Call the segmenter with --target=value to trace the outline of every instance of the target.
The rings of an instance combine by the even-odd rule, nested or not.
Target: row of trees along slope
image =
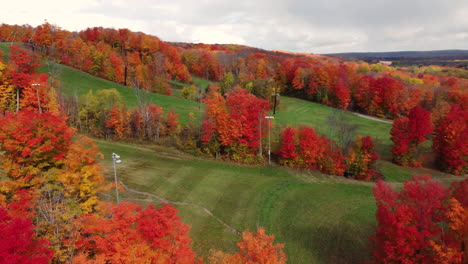
[[[398,128],[405,116],[409,116],[412,109],[425,109],[431,113],[433,126],[438,126],[440,121],[448,114],[451,108],[461,108],[462,120],[466,120],[467,90],[468,81],[449,74],[458,72],[445,71],[437,76],[425,73],[425,69],[396,69],[382,65],[369,65],[365,63],[350,63],[327,57],[263,51],[242,46],[230,45],[176,44],[171,45],[152,36],[123,29],[118,30],[101,28],[94,28],[75,33],[69,32],[46,23],[35,28],[24,26],[11,26],[3,24],[0,28],[0,40],[22,39],[29,48],[40,51],[44,56],[55,57],[62,62],[103,77],[126,84],[128,80],[135,86],[154,91],[169,91],[166,81],[172,79],[189,82],[190,77],[189,73],[216,81],[220,81],[220,95],[225,95],[239,86],[260,97],[270,99],[272,95],[280,91],[344,109],[356,110],[381,117],[399,118],[394,124],[392,135],[395,145],[392,151],[395,162],[401,165],[420,165],[419,161],[410,157],[425,137],[430,137],[431,130],[426,135],[418,137],[418,142],[403,138],[405,127]],[[466,171],[466,128],[466,122],[459,129],[436,129],[439,133],[435,138],[434,150],[439,166],[446,171],[462,174]],[[447,133],[456,131],[454,138],[447,149],[440,148],[440,142],[444,137],[440,135],[443,131]],[[456,158],[455,165],[448,165],[449,159],[444,160],[443,151],[450,153]],[[257,144],[253,134],[243,140],[250,140],[248,144]],[[341,175],[342,169],[335,170],[323,169]],[[460,150],[448,150],[460,146]],[[209,129],[205,121],[205,132]],[[113,116],[118,115],[115,109]],[[118,132],[121,138],[123,132]]]
[[[350,62],[337,58],[316,55],[266,51],[239,45],[213,45],[165,42],[156,37],[139,32],[132,32],[127,29],[91,28],[78,32],[70,32],[46,23],[35,28],[28,26],[13,26],[4,24],[0,25],[0,41],[22,42],[30,48],[56,59],[60,62],[101,77],[123,84],[136,86],[162,93],[169,93],[166,81],[171,80],[190,82],[190,74],[214,81],[220,81],[222,95],[237,84],[260,97],[268,99],[280,92],[343,109],[353,110],[380,117],[394,118],[402,115],[407,116],[412,108],[418,105],[425,108],[431,112],[438,111],[448,104],[457,104],[465,107],[468,101],[467,89],[468,81],[462,69],[429,67],[423,68],[394,68],[380,64],[369,65],[363,62]]]

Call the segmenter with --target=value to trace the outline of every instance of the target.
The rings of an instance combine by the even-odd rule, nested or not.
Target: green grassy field
[[[360,263],[369,257],[368,238],[371,234],[375,223],[375,204],[372,192],[373,183],[320,174],[316,172],[298,171],[279,167],[257,166],[245,166],[213,160],[200,159],[173,149],[157,146],[139,146],[100,140],[95,140],[101,151],[105,156],[103,163],[107,170],[106,175],[109,180],[113,181],[112,166],[110,155],[114,151],[121,156],[123,163],[116,165],[119,177],[127,187],[154,195],[159,195],[171,201],[191,203],[198,205],[176,205],[185,222],[191,226],[191,235],[194,249],[201,257],[208,257],[210,249],[233,252],[239,237],[204,211],[202,207],[208,209],[218,218],[238,231],[255,230],[259,226],[265,227],[269,233],[276,235],[276,241],[286,244],[285,250],[290,263]],[[381,160],[378,165],[396,188],[400,188],[402,182],[408,179],[414,174],[430,173],[441,182],[447,183],[454,181],[456,177],[422,168],[416,169],[406,169]],[[137,194],[133,192],[125,192],[123,196],[125,200],[158,204],[159,200],[149,195]]]
[[[141,191],[159,195],[170,200],[197,204],[210,210],[217,217],[239,231],[256,230],[257,226],[265,226],[268,232],[276,235],[278,242],[285,243],[289,263],[330,263],[359,262],[366,258],[367,237],[371,234],[374,221],[375,208],[370,185],[363,185],[355,181],[349,181],[336,177],[332,179],[324,175],[296,172],[282,168],[259,166],[240,166],[223,162],[198,159],[174,150],[155,146],[149,148],[106,141],[95,140],[105,156],[103,163],[108,169],[108,179],[112,180],[112,166],[110,156],[112,152],[118,153],[124,162],[118,165],[118,177],[129,187]],[[214,249],[232,252],[239,237],[199,208],[181,204],[178,208],[185,223],[191,224],[191,235],[194,248],[199,255],[205,257],[209,254],[209,249]],[[122,195],[126,200],[152,198],[148,196],[127,192]]]
[[[391,124],[376,121],[363,118],[355,115],[349,112],[340,110],[316,103],[291,97],[281,97],[281,102],[276,112],[275,121],[277,124],[286,125],[297,125],[295,126],[307,125],[312,127],[319,133],[331,138],[336,139],[337,134],[332,126],[329,125],[328,118],[336,111],[342,113],[351,125],[357,126],[356,134],[365,136],[368,135],[375,139],[378,144],[376,144],[377,152],[382,156],[389,157],[391,147],[390,134]]]
[[[137,104],[137,100],[134,89],[100,78],[91,75],[70,67],[64,65],[56,64],[56,65],[61,73],[58,79],[61,83],[63,92],[69,95],[73,95],[77,94],[79,96],[84,94],[91,90],[95,92],[101,89],[109,89],[114,88],[118,90],[127,106],[131,108],[135,107]],[[160,106],[167,110],[172,110],[180,114],[179,120],[180,119],[182,123],[188,121],[188,114],[192,111],[197,117],[199,113],[198,108],[198,104],[195,102],[171,96],[167,96],[154,93],[149,93],[152,103]],[[42,72],[48,73],[48,69],[45,65],[40,68],[41,73]]]

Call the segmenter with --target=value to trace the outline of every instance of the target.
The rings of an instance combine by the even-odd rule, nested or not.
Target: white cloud
[[[97,26],[123,28],[155,35],[166,41],[175,41],[243,44],[266,49],[321,53],[353,51],[365,51],[450,49],[455,48],[466,49],[466,32],[468,32],[468,2],[464,0],[441,1],[437,0],[400,0],[386,1],[364,0],[329,0],[325,1],[311,0],[205,0],[201,1],[185,0],[86,0],[74,1],[52,0],[5,1],[0,10],[0,23],[39,25],[45,20],[69,30],[81,30],[87,27]]]
[[[215,43],[222,44],[222,43],[229,44],[244,44],[247,42],[241,37],[237,36],[233,34],[232,30],[228,26],[227,28],[223,26],[216,27],[198,27],[194,29],[191,35],[191,41],[197,43],[201,42],[209,44],[217,44]]]

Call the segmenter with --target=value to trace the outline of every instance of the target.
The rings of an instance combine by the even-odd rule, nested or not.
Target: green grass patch
[[[327,123],[328,117],[332,115],[333,111],[339,111],[343,113],[349,123],[358,127],[356,134],[364,136],[369,135],[378,142],[376,145],[377,150],[380,155],[388,156],[391,147],[390,134],[391,124],[370,120],[357,116],[350,112],[339,110],[334,108],[304,100],[288,97],[281,97],[281,102],[276,112],[275,121],[278,124],[285,125],[293,125],[298,126],[307,125],[313,127],[317,132],[333,139],[336,139],[336,129],[330,126],[329,121]]]
[[[9,48],[11,43],[9,42],[0,42],[0,50],[3,54],[3,58],[1,59],[6,60],[7,60],[8,57],[10,53],[10,48]]]
[[[412,178],[412,176],[425,174],[429,174],[433,178],[440,181],[440,182],[448,184],[454,181],[463,180],[463,177],[454,176],[449,174],[434,170],[422,167],[413,168],[409,167],[402,167],[390,162],[386,161],[379,160],[377,163],[377,167],[379,171],[385,175],[385,180],[391,182],[398,182],[402,183]]]
[[[198,204],[210,210],[218,217],[239,231],[256,230],[258,226],[265,226],[268,232],[276,235],[278,242],[285,243],[289,263],[326,263],[359,261],[367,258],[367,237],[371,234],[375,210],[371,187],[352,184],[316,181],[313,174],[309,174],[307,181],[297,176],[292,171],[277,167],[253,166],[243,166],[212,160],[201,160],[174,150],[160,147],[141,147],[100,140],[94,140],[105,155],[103,163],[108,169],[107,176],[109,180],[113,179],[110,155],[114,151],[121,156],[123,163],[117,165],[119,178],[129,187],[142,191],[162,196],[170,200]],[[184,222],[190,225],[194,249],[201,257],[208,257],[210,248],[233,253],[239,236],[235,235],[213,218],[198,208],[191,206],[177,206]],[[126,199],[136,198],[130,192],[122,195]]]
[[[53,65],[58,68],[60,74],[58,78],[61,83],[63,92],[69,96],[82,95],[91,90],[95,92],[102,89],[109,89],[114,88],[118,90],[128,107],[132,108],[137,106],[137,100],[134,89],[130,87],[126,87],[120,84],[109,81],[78,70],[71,67],[59,64]],[[180,98],[152,93],[148,93],[151,103],[161,106],[166,110],[172,110],[180,114],[179,120],[184,123],[188,121],[188,114],[191,112],[198,116],[198,105],[196,102]],[[42,65],[39,70],[40,72],[49,73],[48,65]]]

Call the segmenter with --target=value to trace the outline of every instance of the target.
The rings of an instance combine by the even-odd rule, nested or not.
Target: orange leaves
[[[333,144],[335,143],[324,136],[319,136],[313,128],[306,126],[304,126],[299,129],[298,138],[296,139],[294,130],[288,127],[283,133],[280,152],[281,158],[281,163],[293,167],[299,167],[318,170],[324,173],[332,175],[343,175],[345,169],[344,158],[339,149]]]
[[[11,79],[7,66],[0,58],[0,113],[3,113],[2,114],[6,111],[13,111],[13,110],[15,106],[16,94],[15,90],[16,90]]]
[[[190,240],[187,235],[189,227],[181,223],[181,218],[176,215],[177,210],[167,204],[157,209],[151,205],[144,209],[137,205],[124,202],[117,206],[109,205],[106,211],[107,217],[94,214],[83,218],[82,222],[84,227],[82,231],[84,235],[77,244],[79,254],[74,258],[75,263],[157,263],[174,263],[187,264],[196,262],[195,255],[189,246]]]
[[[267,101],[258,98],[246,90],[239,87],[235,88],[226,95],[226,100],[219,92],[219,87],[212,87],[210,92],[205,100],[206,108],[206,119],[202,124],[202,143],[208,148],[212,147],[216,149],[210,149],[211,154],[219,153],[220,150],[229,157],[235,160],[254,163],[257,149],[260,145],[260,140],[268,129],[264,129],[260,135],[261,127],[266,127],[265,120],[266,112],[270,107]]]
[[[237,244],[239,251],[233,255],[226,254],[221,252],[214,252],[209,259],[211,264],[285,264],[287,259],[283,251],[284,245],[282,244],[273,244],[275,236],[266,234],[265,229],[261,227],[256,233],[246,232],[242,233],[242,239]]]
[[[31,176],[39,173],[52,167],[60,167],[63,163],[62,158],[67,151],[71,143],[71,139],[74,133],[73,129],[68,127],[63,119],[48,113],[39,114],[35,112],[25,110],[15,114],[8,114],[0,118],[0,147],[5,153],[2,157],[2,167],[8,176],[24,184],[30,184],[34,185],[38,179],[37,177],[31,178]]]
[[[13,68],[12,70],[16,72],[30,75],[36,73],[36,68],[40,66],[39,60],[38,56],[33,53],[29,50],[24,49],[17,45],[13,45],[10,50],[9,61]]]
[[[57,181],[62,183],[68,195],[75,196],[79,199],[80,208],[85,214],[93,211],[98,199],[97,195],[103,186],[104,182],[104,178],[101,172],[103,169],[102,165],[97,160],[97,158],[104,158],[98,151],[98,147],[88,138],[83,136],[79,136],[78,140],[72,143],[68,152],[64,160],[64,168],[58,172]]]
[[[258,263],[279,264],[286,263],[286,256],[283,251],[284,245],[280,244],[273,245],[274,237],[273,235],[267,235],[264,228],[260,228],[256,233],[244,232],[242,236],[242,240],[236,244],[239,248],[239,252],[234,256],[241,261],[241,263],[251,264]]]
[[[374,180],[382,176],[382,175],[376,172],[375,169],[376,162],[378,159],[378,154],[374,150],[374,144],[370,136],[362,137],[358,136],[356,142],[354,142],[352,149],[348,155],[345,162],[347,167],[346,171],[348,175],[357,179],[368,180]]]
[[[125,107],[119,108],[115,106],[108,112],[108,117],[105,122],[107,127],[110,131],[114,138],[119,139],[127,138],[128,137],[130,132],[129,127],[130,118],[130,114],[127,112]]]

